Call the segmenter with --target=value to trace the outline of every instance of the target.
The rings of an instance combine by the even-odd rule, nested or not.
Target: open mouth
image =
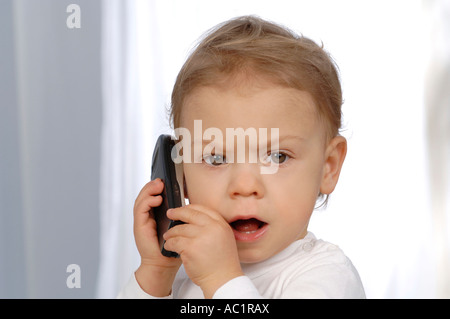
[[[256,231],[265,225],[266,223],[254,218],[249,218],[251,219],[240,219],[235,221],[230,224],[233,229],[239,232],[246,233],[251,233]]]
[[[268,224],[255,218],[248,219],[240,219],[236,220],[230,224],[233,230],[236,240],[243,241],[253,241],[259,238],[266,232]]]

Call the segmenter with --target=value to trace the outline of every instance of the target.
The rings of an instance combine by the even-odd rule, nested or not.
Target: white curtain
[[[426,77],[426,88],[425,102],[427,117],[427,129],[429,160],[429,170],[431,201],[431,206],[433,225],[433,231],[436,255],[437,296],[450,298],[450,1],[441,0],[432,2],[425,2],[424,8],[426,15],[426,25],[429,35],[429,62]]]
[[[145,159],[142,154],[143,120],[142,105],[139,96],[138,68],[136,38],[136,13],[134,1],[108,0],[103,2],[102,51],[103,120],[101,160],[100,219],[101,226],[100,247],[100,262],[98,278],[98,297],[105,298],[113,297],[132,270],[138,263],[137,255],[133,246],[132,219],[133,200],[139,189],[139,185],[145,182]]]
[[[427,68],[436,50],[429,42],[430,34],[448,27],[435,22],[449,20],[442,10],[450,1],[435,1],[430,8],[418,0],[380,1],[277,1],[213,1],[103,0],[103,89],[104,117],[102,145],[101,220],[101,261],[98,284],[98,297],[114,297],[139,263],[132,232],[132,216],[134,200],[140,189],[149,180],[151,154],[156,135],[170,131],[165,111],[176,75],[192,46],[203,32],[218,23],[238,15],[253,14],[281,23],[325,45],[340,66],[345,102],[343,109],[345,123],[344,134],[349,140],[349,150],[340,181],[327,209],[313,214],[310,228],[317,236],[341,246],[360,272],[368,298],[403,297],[449,297],[449,170],[448,98],[448,58],[440,60],[447,68],[440,79],[441,89],[433,85],[425,91],[424,81]],[[429,73],[428,84],[437,76]],[[429,16],[437,10],[437,21]],[[444,71],[441,63],[432,67]],[[441,39],[448,47],[448,36]],[[437,118],[440,122],[440,128],[434,125]]]
[[[133,237],[133,211],[134,201],[142,187],[150,180],[153,145],[158,135],[170,132],[165,111],[165,96],[161,86],[161,79],[165,74],[158,64],[161,58],[159,49],[161,40],[158,30],[155,2],[138,0],[127,1],[119,0],[105,0],[101,3],[103,8],[102,21],[102,75],[103,117],[101,163],[100,202],[100,221],[101,225],[100,244],[100,261],[97,288],[97,298],[114,298],[120,289],[138,266],[140,261]]]

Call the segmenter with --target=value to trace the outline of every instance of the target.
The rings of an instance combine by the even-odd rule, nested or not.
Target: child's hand
[[[220,214],[215,211],[199,205],[190,205],[183,207],[169,210],[167,216],[173,220],[180,220],[187,223],[175,226],[164,234],[166,249],[172,251],[179,253],[187,274],[194,283],[201,287],[206,298],[211,298],[217,289],[230,280],[236,277],[243,275],[239,260],[236,243],[233,232],[230,226],[227,222]]]
[[[156,224],[152,210],[152,208],[161,205],[163,199],[159,194],[163,191],[164,185],[160,179],[155,179],[147,184],[143,187],[135,202],[134,211],[134,234],[138,250],[141,257],[141,264],[136,273],[136,279],[143,290],[156,297],[169,295],[176,274],[181,264],[180,258],[171,258],[163,256],[160,251],[160,247],[158,241]]]

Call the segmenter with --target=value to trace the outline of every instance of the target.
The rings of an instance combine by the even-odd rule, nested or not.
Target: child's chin
[[[244,264],[248,264],[261,262],[271,257],[272,255],[266,250],[257,249],[253,248],[254,249],[238,249],[238,253],[240,262]]]

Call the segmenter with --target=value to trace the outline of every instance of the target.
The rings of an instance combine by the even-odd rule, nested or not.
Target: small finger
[[[184,237],[178,236],[176,237],[170,238],[165,241],[164,246],[164,247],[166,250],[175,252],[181,255],[183,253],[184,249],[188,243],[188,239]]]
[[[171,228],[167,231],[165,232],[163,236],[165,240],[176,237],[183,237],[192,238],[198,235],[199,231],[199,227],[197,225],[189,224],[180,224]]]
[[[148,196],[158,195],[162,192],[164,188],[164,184],[162,180],[159,178],[156,179],[151,181],[146,184],[141,190],[137,198]]]
[[[222,215],[218,212],[205,206],[196,204],[191,204],[187,206],[184,206],[192,210],[200,212],[204,215],[209,217],[210,218],[219,222],[226,222]]]
[[[134,215],[135,223],[139,225],[139,224],[143,224],[147,222],[149,219],[153,218],[153,214],[149,214],[151,211],[153,207],[157,207],[161,205],[162,201],[162,196],[158,195],[159,196],[149,196],[145,199],[141,200],[140,202],[136,204],[134,211]]]
[[[141,190],[135,201],[135,205],[134,206],[135,210],[137,209],[142,210],[142,205],[146,206],[151,205],[152,207],[159,206],[160,202],[155,204],[151,203],[154,200],[150,200],[148,204],[149,198],[158,196],[155,196],[161,194],[164,187],[162,182],[160,179],[156,179],[152,181],[146,184]]]
[[[194,209],[189,206],[184,206],[186,207],[182,207],[171,209],[170,208],[167,212],[167,217],[173,220],[179,220],[189,224],[193,224],[200,225],[202,226],[207,224],[209,221],[210,217],[202,212]]]

